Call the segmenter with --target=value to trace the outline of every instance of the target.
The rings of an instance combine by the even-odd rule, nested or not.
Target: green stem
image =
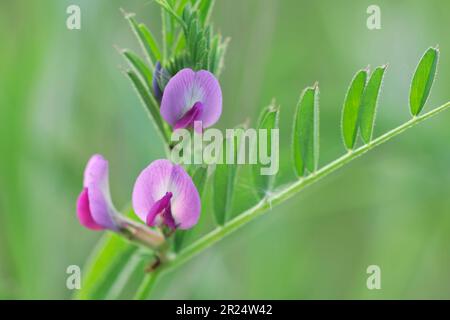
[[[290,198],[308,186],[316,182],[323,177],[331,173],[370,150],[398,135],[404,131],[416,125],[450,107],[450,101],[443,105],[421,116],[417,116],[400,126],[380,136],[369,143],[349,152],[310,175],[286,186],[280,188],[263,199],[257,204],[228,222],[224,226],[220,226],[210,232],[189,246],[184,249],[172,259],[161,265],[155,272],[159,272],[153,277],[150,275],[143,284],[140,291],[144,292],[144,298],[149,294],[157,277],[163,273],[174,269],[217,242],[276,205]]]
[[[147,299],[156,283],[159,276],[161,274],[159,270],[155,270],[147,275],[146,276],[144,280],[138,289],[137,293],[134,297],[135,300],[143,300]]]

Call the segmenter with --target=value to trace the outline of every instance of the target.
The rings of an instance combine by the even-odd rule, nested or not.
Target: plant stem
[[[143,293],[144,298],[149,294],[158,276],[179,266],[204,250],[238,229],[244,225],[272,208],[276,205],[288,199],[308,186],[314,183],[370,150],[398,135],[404,131],[416,125],[450,107],[450,101],[443,105],[425,114],[413,118],[402,125],[378,137],[367,144],[349,152],[313,173],[293,183],[283,187],[268,195],[257,204],[228,222],[223,226],[219,226],[189,246],[184,249],[172,259],[163,264],[155,271],[156,275],[150,275],[142,285],[139,291]],[[138,294],[137,297],[143,297]]]
[[[156,283],[157,280],[160,274],[160,272],[158,269],[154,271],[147,274],[144,280],[138,289],[138,290],[135,296],[134,295],[134,300],[143,300],[147,299]]]

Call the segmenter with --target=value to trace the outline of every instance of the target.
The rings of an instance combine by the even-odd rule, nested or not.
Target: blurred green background
[[[163,156],[163,149],[130,84],[122,72],[126,64],[113,46],[137,49],[136,42],[119,8],[138,13],[137,17],[158,34],[160,19],[157,5],[148,0],[69,0],[13,1],[1,0],[0,9],[0,298],[69,298],[73,293],[66,288],[66,267],[74,264],[82,266],[100,235],[82,228],[76,219],[75,202],[82,185],[82,172],[90,154],[101,153],[110,161],[111,185],[114,202],[119,209],[128,204],[135,177],[150,161]],[[255,221],[189,262],[170,276],[164,277],[154,291],[153,298],[284,298],[288,299],[335,298],[450,298],[450,125],[450,115],[449,111],[413,129],[361,158]],[[339,130],[340,111],[347,86],[355,72],[362,67],[389,63],[380,102],[375,135],[379,134],[409,119],[408,102],[409,83],[416,64],[428,46],[439,44],[441,51],[438,76],[427,109],[450,100],[450,44],[448,19],[450,1],[375,1],[381,8],[382,30],[371,31],[366,28],[366,10],[374,1],[218,0],[213,15],[213,23],[223,34],[232,37],[221,82],[224,95],[224,113],[217,127],[229,128],[248,118],[255,119],[260,109],[274,97],[281,106],[281,169],[278,184],[285,183],[295,178],[290,166],[290,133],[293,110],[302,88],[320,81],[321,165],[344,153]],[[66,28],[66,7],[71,4],[80,5],[82,12],[82,29],[71,31]],[[366,288],[366,268],[373,264],[380,265],[382,274],[382,289],[371,291]],[[244,177],[239,181],[238,194],[249,192],[249,182]],[[249,205],[238,197],[235,204],[236,211]],[[207,207],[203,215],[212,214]]]

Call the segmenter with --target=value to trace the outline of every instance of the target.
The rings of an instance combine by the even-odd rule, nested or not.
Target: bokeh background
[[[119,8],[138,13],[137,17],[158,34],[160,19],[157,5],[150,0],[69,0],[14,1],[0,0],[0,298],[69,299],[73,293],[66,288],[66,266],[75,264],[82,266],[101,234],[82,229],[75,216],[75,200],[81,189],[83,168],[92,153],[102,153],[110,162],[112,196],[118,208],[128,205],[135,176],[152,160],[163,157],[162,147],[130,84],[122,72],[126,64],[113,46],[137,49],[136,42]],[[192,260],[170,276],[164,277],[155,289],[153,298],[184,298],[365,299],[450,298],[450,111],[409,131],[373,151],[248,225]],[[429,46],[439,44],[441,52],[438,75],[427,109],[450,100],[450,45],[448,17],[450,6],[449,1],[381,1],[218,0],[213,15],[214,25],[232,39],[226,59],[226,68],[221,79],[224,95],[224,112],[218,127],[229,128],[247,119],[255,119],[260,109],[275,97],[281,106],[281,167],[278,185],[294,179],[290,161],[290,132],[293,111],[301,90],[317,80],[320,84],[321,164],[329,162],[344,152],[339,129],[340,111],[347,86],[355,72],[360,68],[389,63],[380,102],[375,135],[381,134],[409,119],[408,93],[411,76],[420,57]],[[66,29],[66,7],[71,4],[80,5],[82,12],[82,28],[77,32]],[[366,28],[366,9],[371,3],[381,6],[382,30],[371,31]],[[382,289],[371,291],[366,288],[366,267],[379,264],[382,272]],[[238,187],[238,194],[249,193],[250,183],[243,174]],[[234,207],[236,212],[249,205],[248,197],[237,196]],[[202,214],[211,215],[207,208]]]

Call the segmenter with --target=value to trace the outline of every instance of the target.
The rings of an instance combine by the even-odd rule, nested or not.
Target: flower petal
[[[155,203],[166,194],[173,165],[169,160],[156,160],[143,170],[138,177],[135,183],[132,196],[132,201],[134,210],[141,220],[145,222],[147,221],[147,216]]]
[[[93,185],[88,186],[89,205],[91,212],[92,216],[96,223],[100,225],[105,228],[112,230],[117,230],[118,226],[115,221],[115,215],[117,215],[117,211],[108,200],[109,194],[106,195],[102,189],[97,187]]]
[[[163,212],[168,208],[170,208],[170,201],[172,197],[172,193],[168,192],[161,199],[155,202],[150,210],[147,215],[146,220],[146,224],[150,226],[155,226],[156,222],[155,220],[156,220],[157,215],[162,213]]]
[[[172,193],[171,204],[171,212],[176,226],[182,229],[188,229],[195,225],[198,221],[201,207],[199,194],[191,178],[181,166],[172,164],[169,160],[156,160],[141,172],[136,181],[133,192],[132,199],[133,206],[135,213],[139,216],[142,221],[147,222],[147,217],[154,207],[155,203],[164,197],[168,191]]]
[[[91,157],[86,166],[84,173],[84,187],[86,187],[90,184],[94,183],[98,184],[100,183],[107,186],[108,182],[108,164],[107,160],[103,158],[103,156],[96,154]]]
[[[193,127],[194,123],[194,121],[197,121],[201,116],[203,108],[203,104],[200,102],[196,102],[192,108],[179,120],[178,120],[174,126],[174,130],[184,128]],[[199,125],[202,126],[202,124]]]
[[[173,197],[171,203],[171,212],[176,224],[179,229],[188,229],[197,224],[200,216],[201,202],[199,194],[191,178],[180,165],[174,165],[170,181],[169,191],[173,193]]]
[[[104,229],[104,228],[96,223],[92,217],[89,207],[89,202],[88,193],[86,188],[84,188],[82,192],[80,194],[77,201],[77,214],[80,224],[87,228],[94,230],[100,230]]]
[[[90,213],[95,223],[105,228],[117,231],[118,227],[115,221],[117,212],[112,203],[109,187],[108,166],[108,162],[100,155],[93,155],[87,164],[84,176],[84,186],[87,190]]]
[[[222,94],[219,82],[211,72],[204,70],[196,72],[190,69],[183,69],[173,76],[165,88],[161,104],[161,115],[169,124],[173,126],[193,107],[195,103],[200,102],[203,104],[203,110],[199,120],[203,122],[203,127],[208,127],[217,122],[220,117],[222,110]]]
[[[209,127],[215,124],[219,119],[221,115],[222,111],[222,93],[220,85],[218,81],[213,74],[206,70],[202,70],[196,73],[196,77],[195,84],[203,90],[204,94],[203,100],[201,100],[204,106],[202,114],[199,120],[203,121],[203,127]]]

